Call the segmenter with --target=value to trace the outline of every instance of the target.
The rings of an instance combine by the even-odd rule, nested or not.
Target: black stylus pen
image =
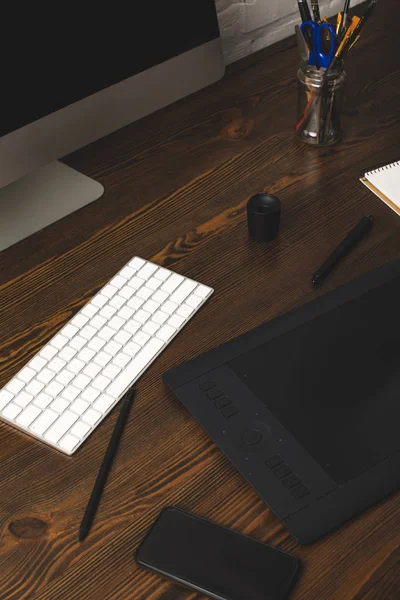
[[[79,531],[79,541],[83,541],[90,530],[101,496],[104,487],[116,453],[129,412],[135,393],[132,387],[124,396],[121,401],[121,407],[119,415],[105,454],[88,503],[86,509]]]
[[[341,243],[332,253],[312,277],[312,283],[315,284],[322,282],[333,269],[367,233],[371,230],[373,223],[373,216],[369,215],[362,218],[353,230],[351,230],[344,240]]]

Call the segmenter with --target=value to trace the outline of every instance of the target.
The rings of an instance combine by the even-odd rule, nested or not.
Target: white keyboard
[[[0,392],[0,419],[69,455],[73,454],[124,394],[183,327],[214,291],[210,288],[136,256],[70,320]]]

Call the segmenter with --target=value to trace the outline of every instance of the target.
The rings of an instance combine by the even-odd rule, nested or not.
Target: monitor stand
[[[55,161],[0,190],[0,252],[8,247],[99,198],[104,192],[103,186],[99,183],[60,162]]]

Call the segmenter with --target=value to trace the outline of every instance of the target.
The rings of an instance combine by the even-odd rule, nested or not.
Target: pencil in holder
[[[342,135],[341,116],[344,89],[347,77],[345,71],[340,67],[331,70],[319,69],[308,64],[299,69],[297,74],[298,90],[298,112],[296,129],[297,135],[301,141],[312,145],[321,146],[332,145],[339,141]]]

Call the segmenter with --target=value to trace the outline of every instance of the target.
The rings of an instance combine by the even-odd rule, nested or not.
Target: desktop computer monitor
[[[23,6],[13,3],[2,11],[1,59],[0,138],[0,251],[101,196],[104,190],[100,184],[57,161],[65,155],[219,79],[224,74],[224,69],[215,4],[215,0],[160,0],[128,4],[117,0],[110,4],[81,5],[78,12],[74,4],[64,3],[43,7],[38,4]]]

